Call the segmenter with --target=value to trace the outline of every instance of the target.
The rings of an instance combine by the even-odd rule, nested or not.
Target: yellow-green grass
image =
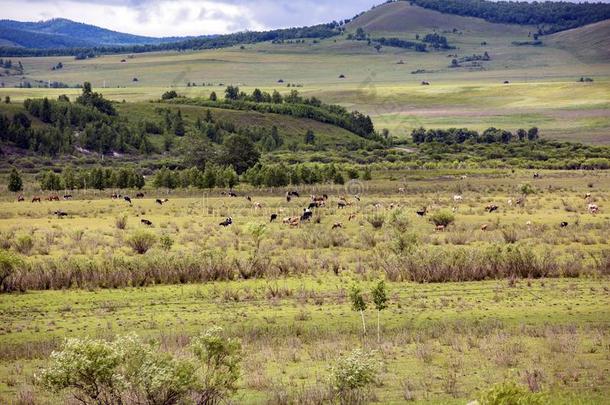
[[[608,346],[608,280],[561,280],[518,282],[514,287],[505,282],[483,282],[463,284],[422,285],[389,283],[390,306],[382,315],[382,343],[378,346],[374,337],[374,311],[367,311],[366,317],[371,331],[367,339],[361,341],[359,316],[351,310],[344,294],[353,278],[320,276],[313,278],[267,281],[247,281],[195,286],[153,287],[142,289],[54,292],[33,292],[21,295],[0,296],[2,359],[0,363],[0,395],[10,402],[23,387],[32,385],[31,375],[46,362],[38,358],[68,336],[92,336],[105,338],[135,332],[142,336],[160,337],[164,348],[170,348],[213,325],[221,325],[231,335],[241,338],[244,344],[244,368],[235,400],[241,403],[264,403],[281,384],[289,392],[326,383],[329,365],[340,356],[359,346],[378,351],[377,357],[383,364],[380,375],[382,384],[374,389],[380,403],[403,403],[404,384],[408,382],[415,397],[427,403],[463,403],[491,385],[509,379],[523,381],[525,370],[543,372],[543,385],[551,403],[571,403],[578,398],[585,403],[603,403],[610,389],[604,376]],[[457,368],[457,392],[452,395],[447,390],[448,374]],[[38,399],[50,397],[34,386]],[[289,296],[273,297],[273,290]],[[360,282],[368,290],[371,282]],[[55,396],[53,402],[61,402],[61,397]]]
[[[595,271],[575,279],[566,278],[433,284],[388,283],[390,306],[382,315],[382,341],[378,347],[375,334],[376,313],[371,308],[365,313],[370,334],[362,340],[359,315],[351,311],[345,291],[356,281],[368,290],[381,274],[375,262],[390,251],[394,232],[388,223],[375,231],[366,219],[374,213],[383,213],[389,222],[393,204],[400,204],[421,244],[431,251],[462,242],[472,248],[506,244],[501,230],[516,229],[519,236],[516,246],[533,248],[537,252],[551,251],[556,260],[577,253],[583,261],[607,248],[610,175],[605,172],[545,172],[534,182],[531,171],[487,171],[470,172],[465,180],[460,178],[462,171],[381,172],[378,180],[341,186],[299,187],[302,197],[286,203],[283,189],[265,190],[238,188],[239,198],[221,197],[218,191],[177,190],[173,192],[146,190],[147,197],[129,206],[125,201],[109,199],[110,191],[73,192],[74,201],[15,203],[14,195],[4,194],[0,206],[0,232],[11,248],[19,235],[32,235],[35,246],[25,259],[59,260],[81,256],[95,260],[110,256],[138,258],[124,242],[132,233],[145,228],[138,220],[148,218],[155,224],[148,232],[170,236],[175,242],[169,254],[155,246],[146,255],[180,255],[216,251],[229,258],[249,257],[255,249],[248,225],[266,223],[267,229],[260,246],[261,255],[300,261],[307,271],[297,276],[173,286],[152,286],[143,288],[42,291],[0,295],[0,398],[9,403],[22,391],[32,389],[36,398],[63,402],[34,386],[31,376],[46,363],[45,357],[67,336],[111,337],[133,331],[143,336],[161,338],[163,349],[176,349],[190,337],[215,323],[244,342],[244,367],[236,400],[241,403],[266,403],[280,387],[293,396],[305,387],[326,385],[329,364],[357,346],[375,350],[383,365],[375,392],[381,403],[403,403],[406,383],[416,399],[429,403],[462,403],[493,384],[510,378],[523,383],[525,371],[543,373],[542,385],[551,403],[603,403],[610,391],[606,377],[609,333],[609,280]],[[322,221],[293,228],[281,223],[268,224],[269,213],[276,212],[282,217],[300,213],[312,194],[329,193],[329,206],[320,210]],[[418,218],[414,211],[428,204],[432,213],[457,207],[456,223],[445,232],[436,232],[427,219]],[[525,208],[510,207],[506,200],[518,198],[522,184],[531,184],[537,192],[526,199]],[[596,216],[587,213],[584,195],[589,192],[602,211]],[[341,210],[335,206],[341,194],[355,205]],[[217,222],[231,215],[235,225],[222,230]],[[499,213],[487,214],[483,208],[491,202],[500,205]],[[118,230],[114,221],[127,214],[127,229]],[[41,192],[28,182],[25,194],[28,198]],[[51,213],[59,208],[70,215],[60,220]],[[333,246],[318,242],[332,237],[339,243]],[[154,202],[156,197],[170,198],[162,207]],[[452,373],[457,373],[455,393],[451,388]],[[462,194],[464,202],[454,203],[453,194]],[[341,222],[345,228],[331,231],[334,222]],[[564,230],[557,225],[564,220],[571,224]],[[355,221],[347,221],[349,213],[357,213]],[[490,224],[488,231],[480,231],[481,224]],[[406,187],[406,194],[398,193],[398,187]],[[351,196],[360,193],[360,203]],[[378,202],[385,208],[373,209]]]

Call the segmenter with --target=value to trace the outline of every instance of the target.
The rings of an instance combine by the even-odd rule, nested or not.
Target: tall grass
[[[218,251],[195,254],[157,250],[147,255],[97,257],[93,259],[81,256],[51,257],[47,256],[29,257],[14,255],[19,265],[11,268],[2,281],[5,291],[46,290],[73,288],[114,288],[168,284],[179,284],[242,279],[287,277],[324,272],[339,275],[343,264],[325,257],[313,260],[301,255],[273,258],[265,253],[250,257],[232,258]],[[487,247],[440,245],[432,249],[423,245],[412,245],[408,250],[387,250],[379,246],[373,258],[374,266],[361,266],[364,272],[383,271],[390,281],[408,281],[424,283],[453,282],[511,278],[575,277],[594,274],[604,275],[609,273],[610,253],[593,254],[591,260],[585,260],[579,252],[567,253],[560,259],[550,251],[536,252],[527,246],[515,244],[511,245],[492,245]]]

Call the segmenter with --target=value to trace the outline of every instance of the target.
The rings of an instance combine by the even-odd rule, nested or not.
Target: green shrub
[[[535,194],[536,192],[535,188],[531,185],[531,184],[527,183],[520,186],[520,190],[522,194],[527,196],[528,195]]]
[[[380,213],[376,213],[371,215],[367,217],[367,221],[376,229],[379,229],[383,227],[385,221],[385,217],[384,215]]]
[[[14,245],[15,250],[16,250],[20,253],[26,255],[30,253],[33,248],[34,244],[34,242],[33,238],[29,235],[21,235],[15,240]]]
[[[116,228],[122,230],[126,229],[127,223],[127,217],[128,216],[124,215],[116,218],[115,222]]]
[[[52,353],[48,367],[42,370],[37,379],[43,387],[54,393],[67,393],[82,404],[113,404],[130,403],[163,404],[195,403],[200,404],[216,404],[227,401],[228,397],[235,392],[241,358],[241,347],[238,341],[222,337],[220,328],[212,328],[204,334],[191,340],[190,353],[185,353],[178,357],[160,350],[157,344],[145,343],[135,335],[121,337],[112,342],[86,338],[82,339],[72,338],[65,341],[61,351]]]
[[[430,220],[434,225],[439,226],[444,226],[446,227],[450,225],[455,221],[455,217],[452,213],[445,211],[440,211],[434,214],[433,214]]]
[[[225,402],[228,397],[237,390],[237,381],[240,375],[241,345],[239,341],[222,336],[222,329],[218,327],[212,327],[204,334],[193,339],[191,343],[192,352],[197,360],[199,368],[198,373],[200,377],[195,394],[197,399],[196,404],[216,404]]]
[[[160,239],[160,245],[163,250],[167,251],[171,250],[172,247],[174,243],[173,239],[168,235],[162,235]]]
[[[117,370],[123,362],[122,347],[121,340],[111,343],[100,340],[71,338],[66,340],[61,351],[51,353],[51,365],[42,371],[39,377],[42,386],[55,393],[66,391],[70,392],[75,398],[81,398],[82,403],[86,404],[121,403],[121,392],[127,384]]]
[[[479,400],[480,405],[541,405],[546,403],[542,394],[538,393],[532,393],[525,388],[512,381],[496,385],[483,394]]]
[[[150,232],[144,231],[138,231],[131,236],[127,241],[127,243],[136,253],[141,254],[145,254],[156,242],[156,236]]]
[[[350,404],[362,402],[366,389],[371,387],[375,382],[377,375],[377,365],[374,359],[374,353],[370,352],[368,353],[361,350],[357,349],[345,357],[339,359],[335,365],[331,368],[331,382],[332,388],[340,403],[345,404]]]
[[[0,249],[0,292],[9,292],[14,290],[10,283],[10,277],[16,272],[19,267],[23,265],[22,261],[18,256],[13,253],[6,250]]]

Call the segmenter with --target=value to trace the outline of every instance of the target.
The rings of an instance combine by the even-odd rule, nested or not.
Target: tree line
[[[118,168],[106,168],[98,167],[90,169],[78,169],[68,166],[60,173],[49,171],[42,173],[37,176],[41,189],[53,191],[68,190],[93,189],[102,190],[107,188],[132,189],[141,189],[145,184],[145,178],[139,171],[132,167]]]
[[[537,127],[530,128],[529,130],[522,129],[518,129],[515,134],[509,131],[492,127],[487,129],[480,134],[476,131],[463,128],[437,129],[427,129],[421,127],[413,130],[411,135],[413,142],[417,144],[437,142],[448,144],[460,144],[465,142],[478,143],[508,143],[515,140],[524,141],[535,141],[539,139],[539,131]]]
[[[574,28],[600,21],[610,18],[610,4],[598,3],[577,3],[562,1],[529,2],[474,0],[400,0],[409,2],[418,6],[450,14],[482,18],[490,22],[540,26],[539,34],[548,34],[563,30]]]

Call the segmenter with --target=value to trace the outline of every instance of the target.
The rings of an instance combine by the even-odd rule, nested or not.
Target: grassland
[[[0,225],[3,246],[15,251],[24,234],[34,241],[30,249],[21,253],[33,277],[49,272],[61,290],[61,279],[74,278],[71,289],[60,291],[31,291],[21,294],[0,295],[0,394],[6,404],[26,396],[54,402],[60,400],[38,389],[32,376],[64,336],[89,336],[109,338],[132,331],[160,339],[163,350],[178,350],[191,336],[215,323],[244,342],[245,358],[237,403],[282,403],[282,397],[297,400],[318,395],[326,385],[329,365],[356,345],[379,351],[377,357],[383,364],[375,395],[381,403],[400,403],[410,397],[429,403],[463,403],[494,383],[510,379],[527,384],[527,372],[549,395],[549,403],[602,403],[610,391],[606,376],[609,339],[607,263],[603,261],[610,221],[606,210],[610,195],[610,178],[606,172],[545,172],[543,178],[533,181],[530,172],[474,172],[460,180],[464,172],[424,172],[378,173],[376,181],[300,189],[303,196],[287,204],[281,190],[237,190],[242,197],[228,198],[211,191],[198,196],[185,189],[166,194],[147,189],[147,197],[132,204],[109,199],[106,192],[76,192],[74,201],[19,203],[4,195]],[[417,239],[415,250],[431,267],[444,256],[458,258],[452,252],[473,252],[501,248],[531,250],[536,260],[524,266],[548,266],[547,277],[518,278],[442,284],[412,283],[393,257],[409,258],[396,253],[397,229],[392,218],[398,210],[408,226],[400,231]],[[217,270],[224,264],[231,275],[221,281],[169,286],[101,288],[85,276],[88,272],[72,266],[87,263],[95,274],[96,264],[111,260],[120,267],[99,270],[98,277],[115,272],[116,277],[145,259],[150,267],[166,258],[168,275],[202,253],[218,255]],[[377,277],[387,277],[392,305],[382,315],[382,342],[377,345],[374,333],[361,337],[359,316],[350,309],[346,292],[355,281],[368,290]],[[271,212],[282,217],[299,214],[310,193],[329,193],[328,207],[319,209],[312,223],[293,228],[281,223],[268,223]],[[166,236],[175,242],[168,252],[157,244],[143,256],[135,254],[127,244],[128,237],[144,229],[158,237]],[[442,233],[414,211],[427,205],[432,213],[456,207],[455,223]],[[507,204],[519,196],[522,184],[531,184],[536,193],[527,196],[524,207]],[[588,214],[583,196],[588,192],[603,211],[597,215]],[[266,224],[260,243],[250,234],[251,224]],[[265,264],[261,273],[243,272],[253,258]],[[336,205],[338,195],[345,195],[353,205],[339,210]],[[225,216],[232,216],[235,224],[225,230],[217,225]],[[500,206],[499,213],[486,214],[484,207],[491,202]],[[380,216],[386,220],[381,228],[372,227],[369,219]],[[126,214],[126,229],[117,228],[116,219]],[[51,213],[59,208],[70,214],[61,220]],[[169,202],[161,206],[153,202],[156,197],[169,197]],[[153,221],[152,229],[140,224],[141,217]],[[366,313],[370,328],[374,326],[374,312]],[[454,193],[464,196],[464,202],[453,202]],[[562,220],[570,223],[564,230],[558,226]],[[339,221],[343,229],[330,230]],[[406,193],[397,193],[398,187],[406,187]],[[360,202],[349,196],[359,193]]]

